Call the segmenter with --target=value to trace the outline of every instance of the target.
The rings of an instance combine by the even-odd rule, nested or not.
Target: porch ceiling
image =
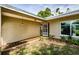
[[[44,20],[39,19],[34,17],[29,16],[18,12],[8,9],[2,7],[1,10],[3,16],[6,16],[15,18],[22,19],[26,20],[31,21],[42,23]]]

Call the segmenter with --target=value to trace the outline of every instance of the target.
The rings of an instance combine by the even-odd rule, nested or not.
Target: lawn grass
[[[79,48],[71,46],[72,45],[68,45],[64,42],[57,42],[53,40],[49,40],[45,38],[44,38],[41,40],[37,39],[39,40],[29,42],[29,44],[25,46],[20,48],[21,49],[14,50],[9,52],[10,55],[78,55],[79,53]]]

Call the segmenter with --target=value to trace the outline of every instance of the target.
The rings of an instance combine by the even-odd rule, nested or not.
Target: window
[[[79,36],[79,21],[67,21],[69,22],[65,22],[61,23],[61,34],[66,35]]]
[[[65,22],[66,23],[61,23],[61,34],[68,35],[70,35],[70,24]]]
[[[48,32],[48,28],[47,30],[48,27],[46,23],[44,26],[43,24],[43,32]]]
[[[79,22],[77,21],[72,24],[73,28],[73,36],[79,36]]]

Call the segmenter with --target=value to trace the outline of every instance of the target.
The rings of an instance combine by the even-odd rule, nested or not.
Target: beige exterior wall
[[[49,28],[50,34],[50,35],[54,35],[56,38],[60,38],[61,32],[61,22],[69,21],[78,20],[79,20],[79,15],[75,15],[73,16],[65,17],[57,19],[56,19],[49,21],[50,27],[49,25],[50,30]]]
[[[2,10],[2,15],[4,15],[2,18],[1,20],[1,13],[0,14],[0,37],[2,35],[2,37],[4,42],[2,43],[10,43],[18,41],[24,39],[37,36],[40,36],[40,23],[45,24],[43,23],[42,23],[42,19],[40,22],[40,18],[39,20],[36,18],[31,17],[20,13],[5,9],[4,7]],[[54,35],[56,38],[60,38],[61,32],[61,22],[65,21],[69,21],[77,19],[79,19],[79,15],[74,15],[72,16],[64,17],[56,19],[50,20],[48,20],[48,21],[50,25],[49,24],[49,29],[50,35]],[[2,24],[1,26],[1,21],[2,19]],[[2,30],[2,34],[1,33],[1,28]]]
[[[1,36],[1,6],[0,8],[0,38]]]
[[[37,36],[40,36],[40,23],[33,22],[25,20],[12,18],[3,16],[2,19],[3,20],[2,23],[2,33],[3,39],[5,43],[10,43],[24,39]]]
[[[49,31],[51,36],[52,35],[53,35],[57,38],[59,38],[59,37],[61,33],[61,29],[60,26],[61,28],[60,22],[50,22]]]
[[[0,47],[1,45],[1,6],[0,8]]]

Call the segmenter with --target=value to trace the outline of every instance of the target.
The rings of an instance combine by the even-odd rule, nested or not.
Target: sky
[[[36,14],[41,10],[43,10],[47,7],[51,9],[51,11],[55,11],[57,9],[55,8],[60,8],[61,11],[65,12],[67,8],[70,8],[70,11],[79,10],[79,4],[10,4],[15,7],[26,11],[31,13]]]

